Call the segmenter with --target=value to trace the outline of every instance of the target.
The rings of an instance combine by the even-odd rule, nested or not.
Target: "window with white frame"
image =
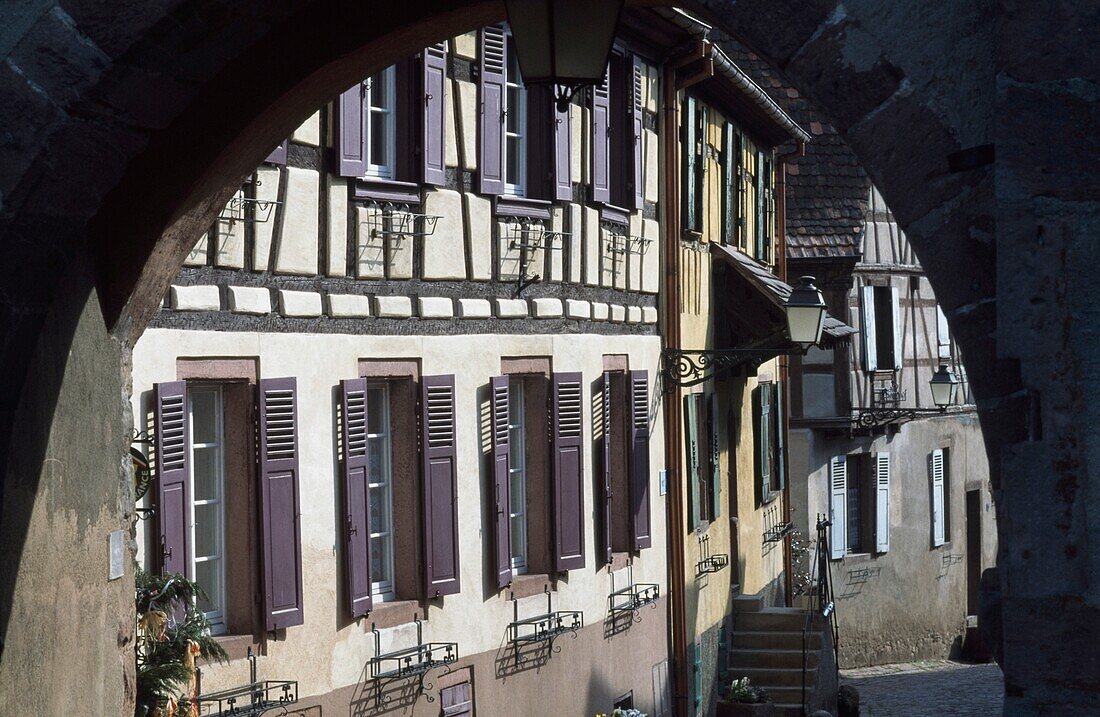
[[[509,509],[511,544],[511,563],[514,573],[519,574],[526,573],[528,554],[526,503],[526,477],[527,473],[526,456],[524,405],[524,385],[522,379],[513,379],[509,385],[509,416],[510,466],[509,470],[510,488],[510,504]]]
[[[517,196],[525,196],[527,183],[527,91],[523,84],[519,64],[511,34],[506,37],[506,54],[507,60],[505,82],[506,89],[504,101],[505,125],[505,193]]]
[[[226,459],[223,403],[221,387],[216,385],[194,385],[188,390],[191,445],[191,510],[190,519],[192,552],[190,568],[195,580],[206,594],[206,598],[199,598],[198,605],[211,625],[211,632],[217,634],[226,632],[225,547],[225,471]]]
[[[371,532],[370,549],[372,592],[375,602],[381,602],[394,599],[394,566],[393,509],[392,428],[391,424],[389,386],[385,381],[370,381],[367,388],[368,414],[368,435],[370,528]]]
[[[390,66],[367,80],[365,90],[369,115],[366,122],[366,176],[388,179],[395,179],[396,91],[396,66]]]

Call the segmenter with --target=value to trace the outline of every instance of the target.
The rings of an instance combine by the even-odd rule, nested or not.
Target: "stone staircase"
[[[752,685],[767,689],[775,704],[775,717],[802,717],[803,630],[806,626],[807,611],[799,608],[764,607],[760,598],[755,596],[739,596],[734,599],[733,629],[727,666],[729,679],[748,677]],[[807,699],[812,698],[816,682],[822,647],[821,625],[819,621],[812,623],[807,638],[806,689]]]

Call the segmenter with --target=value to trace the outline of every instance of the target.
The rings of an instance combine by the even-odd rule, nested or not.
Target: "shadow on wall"
[[[871,568],[863,568],[848,570],[845,575],[845,580],[835,597],[838,600],[846,600],[856,597],[861,594],[864,586],[869,582],[878,578],[881,574],[881,567],[873,567]]]

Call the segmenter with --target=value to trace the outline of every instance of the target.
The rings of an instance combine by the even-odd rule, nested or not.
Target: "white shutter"
[[[902,367],[903,349],[899,293],[897,287],[890,287],[891,301],[892,323],[893,337],[892,337],[894,369],[899,371]]]
[[[935,449],[932,453],[930,459],[930,471],[932,495],[932,540],[933,546],[942,546],[945,542],[945,511],[944,488],[944,469],[943,450]]]
[[[876,492],[875,525],[876,553],[887,553],[890,548],[890,483],[891,463],[890,454],[886,452],[878,452],[875,459]]]
[[[847,524],[846,507],[847,479],[846,456],[842,455],[831,458],[829,471],[830,489],[830,519],[831,523],[830,542],[830,555],[833,560],[843,558],[846,553],[847,536],[846,531]]]
[[[941,360],[951,360],[951,342],[949,329],[945,314],[937,303],[936,309],[937,321],[938,351],[938,358]]]
[[[870,373],[878,369],[876,341],[874,299],[874,286],[864,286],[860,288],[861,295],[861,317],[864,354],[864,370]]]

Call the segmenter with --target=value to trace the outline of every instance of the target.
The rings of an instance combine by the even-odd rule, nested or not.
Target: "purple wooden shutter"
[[[337,169],[340,176],[361,177],[365,175],[366,169],[364,98],[364,83],[358,83],[340,95],[337,102]]]
[[[605,562],[610,563],[612,559],[612,476],[613,454],[611,407],[611,390],[612,372],[604,371],[603,376],[602,392],[603,452],[602,490],[603,512],[602,538]]]
[[[592,173],[591,196],[593,202],[610,202],[610,117],[609,72],[605,72],[602,84],[594,87],[592,97]]]
[[[370,509],[366,379],[361,378],[341,381],[343,430],[342,455],[343,460],[345,539],[344,547],[347,575],[348,602],[352,618],[366,615],[372,609],[372,583],[370,559]]]
[[[583,490],[582,373],[555,373],[553,377],[552,396],[552,441],[555,551],[554,558],[557,572],[584,567],[584,507]]]
[[[190,567],[188,536],[188,519],[190,503],[189,470],[190,445],[186,382],[180,381],[155,384],[154,389],[155,400],[154,421],[154,445],[158,485],[156,513],[160,545],[157,560],[161,573],[188,575]]]
[[[438,43],[424,49],[422,63],[423,115],[422,130],[422,179],[424,184],[445,185],[445,161],[444,88],[446,81],[446,43]]]
[[[505,81],[505,32],[502,26],[489,26],[482,29],[481,41],[480,88],[481,95],[479,124],[480,128],[479,183],[481,194],[501,194],[504,190],[504,107]]]
[[[498,376],[491,379],[490,387],[491,391],[492,473],[494,492],[494,530],[495,562],[498,587],[502,588],[512,583],[510,528],[510,483],[509,380],[508,376]]]
[[[457,517],[457,495],[454,375],[424,376],[422,382],[422,432],[424,544],[427,594],[429,598],[458,593],[460,589]]]
[[[570,108],[560,113],[555,107],[552,111],[554,126],[553,140],[554,150],[553,180],[554,184],[554,199],[561,201],[572,201],[571,162],[571,147]],[[549,106],[554,107],[553,100]]]
[[[259,461],[261,489],[262,534],[266,629],[271,631],[303,623],[298,437],[296,401],[296,378],[262,379],[259,384],[260,400]]]
[[[633,520],[634,550],[651,547],[650,503],[649,494],[649,456],[648,371],[630,371],[630,386],[629,397],[631,421],[629,458],[631,501]]]
[[[270,163],[280,165],[285,165],[287,161],[288,140],[285,140],[277,146],[275,148],[264,161]]]
[[[642,100],[643,86],[643,69],[640,61],[635,55],[632,59],[631,98],[629,110],[629,117],[631,124],[631,144],[630,151],[632,159],[632,174],[630,178],[631,190],[629,194],[632,200],[632,208],[641,209],[644,205],[644,148],[643,125],[643,104]]]

